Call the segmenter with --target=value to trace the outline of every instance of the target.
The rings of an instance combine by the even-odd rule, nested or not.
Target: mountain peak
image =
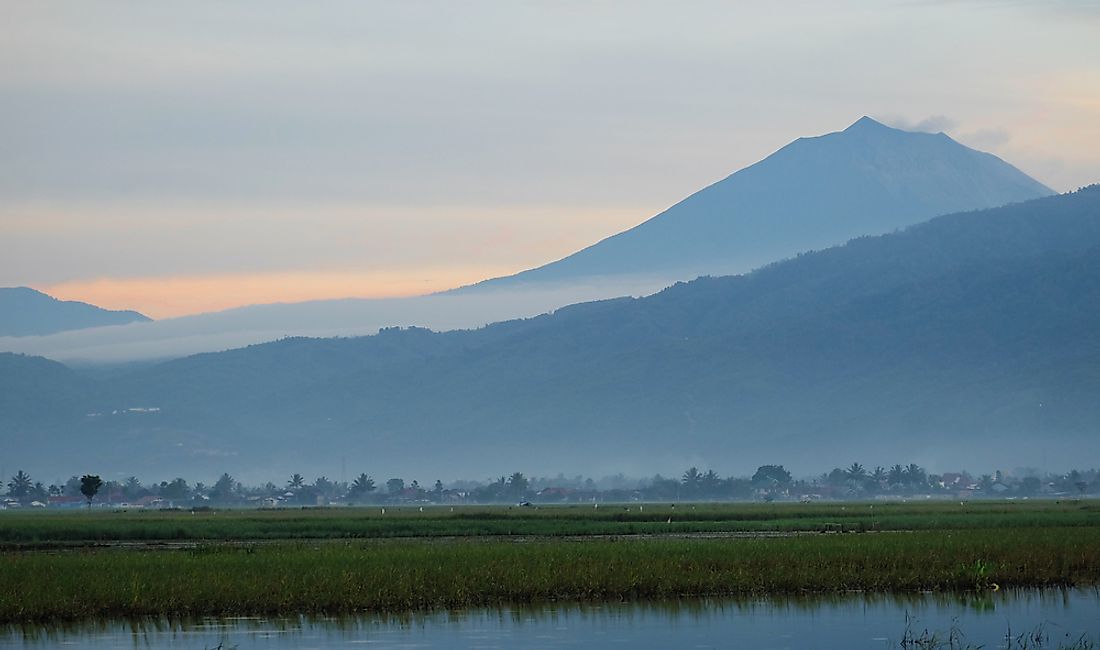
[[[1051,190],[998,158],[963,146],[945,135],[903,131],[864,115],[843,131],[798,139],[771,155],[690,196],[649,220],[556,262],[509,277],[480,283],[482,288],[510,283],[604,281],[610,277],[659,279],[667,283],[707,275],[736,274],[803,252],[839,244],[854,237],[884,233],[943,214],[998,206],[1052,194]]]
[[[880,130],[896,130],[881,123],[868,116],[862,116],[862,117],[845,129],[844,132],[854,132]]]

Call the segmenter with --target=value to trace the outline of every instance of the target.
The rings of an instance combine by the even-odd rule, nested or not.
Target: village
[[[20,469],[6,484],[6,494],[0,498],[0,510],[102,508],[121,509],[288,508],[380,505],[403,506],[432,506],[486,504],[513,504],[524,506],[541,504],[796,501],[875,501],[1068,498],[1081,498],[1100,493],[1100,471],[1093,469],[1041,475],[1035,470],[1000,471],[976,476],[964,471],[931,474],[915,464],[869,469],[857,463],[807,479],[796,479],[781,465],[761,465],[751,477],[722,477],[714,471],[689,468],[678,478],[654,477],[634,481],[621,475],[596,480],[580,476],[528,477],[519,472],[486,481],[457,481],[446,485],[439,479],[427,488],[414,479],[390,478],[380,485],[365,472],[350,481],[335,481],[321,475],[312,481],[297,473],[281,484],[245,485],[226,473],[210,484],[179,479],[148,484],[132,476],[122,480],[103,480],[91,498],[81,492],[82,479],[74,475],[68,481],[45,486]]]

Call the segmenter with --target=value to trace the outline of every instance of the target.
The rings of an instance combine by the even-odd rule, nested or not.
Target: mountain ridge
[[[62,437],[88,457],[112,463],[102,441],[126,441],[125,454],[148,467],[212,466],[246,475],[253,467],[333,472],[333,458],[418,476],[464,469],[463,477],[513,467],[526,471],[649,472],[701,459],[737,471],[774,461],[798,468],[905,457],[933,467],[1016,466],[1047,453],[1053,462],[1100,450],[1092,429],[1100,414],[1094,395],[1100,388],[1100,185],[1077,192],[988,210],[943,216],[892,234],[857,238],[842,246],[803,255],[740,276],[699,278],[645,298],[623,298],[575,305],[535,318],[504,322],[474,330],[437,333],[415,328],[385,330],[374,336],[343,339],[287,339],[227,352],[186,357],[104,381],[83,383],[75,372],[63,386],[74,395],[64,413],[122,413],[50,424],[36,419],[34,404],[54,392],[17,382],[10,389],[29,414],[18,426],[36,442]],[[156,406],[157,413],[125,410]]]
[[[990,207],[1049,194],[1050,190],[997,157],[964,147],[942,134],[909,133],[863,117],[843,131],[795,140],[759,162],[706,187],[642,223],[558,261],[514,275],[427,296],[384,300],[351,300],[243,307],[230,311],[137,324],[121,332],[101,328],[41,337],[0,338],[0,348],[85,364],[162,359],[268,341],[283,336],[357,336],[390,326],[424,326],[436,329],[463,329],[508,319],[529,317],[574,303],[628,295],[649,295],[675,282],[702,276],[741,273],[810,250],[840,244],[853,237],[891,231],[947,212]]]
[[[149,318],[138,312],[130,310],[108,310],[85,302],[60,300],[29,287],[0,287],[0,336],[38,336],[110,325],[120,325],[135,322],[150,322]]]

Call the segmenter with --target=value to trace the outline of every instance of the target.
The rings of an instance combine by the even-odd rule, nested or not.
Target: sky
[[[640,222],[704,186],[758,160],[797,137],[840,130],[863,115],[913,130],[944,131],[964,144],[995,153],[1060,192],[1100,180],[1100,3],[1060,0],[800,2],[521,0],[302,3],[290,0],[57,2],[0,3],[0,286],[31,286],[55,295],[164,318],[249,304],[328,298],[416,295],[539,266]]]

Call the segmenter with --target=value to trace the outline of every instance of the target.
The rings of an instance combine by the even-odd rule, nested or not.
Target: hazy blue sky
[[[416,293],[539,265],[630,226],[797,137],[840,130],[865,113],[896,125],[944,131],[966,144],[994,152],[1059,191],[1100,180],[1100,2],[705,2],[486,1],[482,2],[77,2],[7,2],[0,5],[0,286],[26,284],[67,296],[163,316],[247,303],[322,297]]]

